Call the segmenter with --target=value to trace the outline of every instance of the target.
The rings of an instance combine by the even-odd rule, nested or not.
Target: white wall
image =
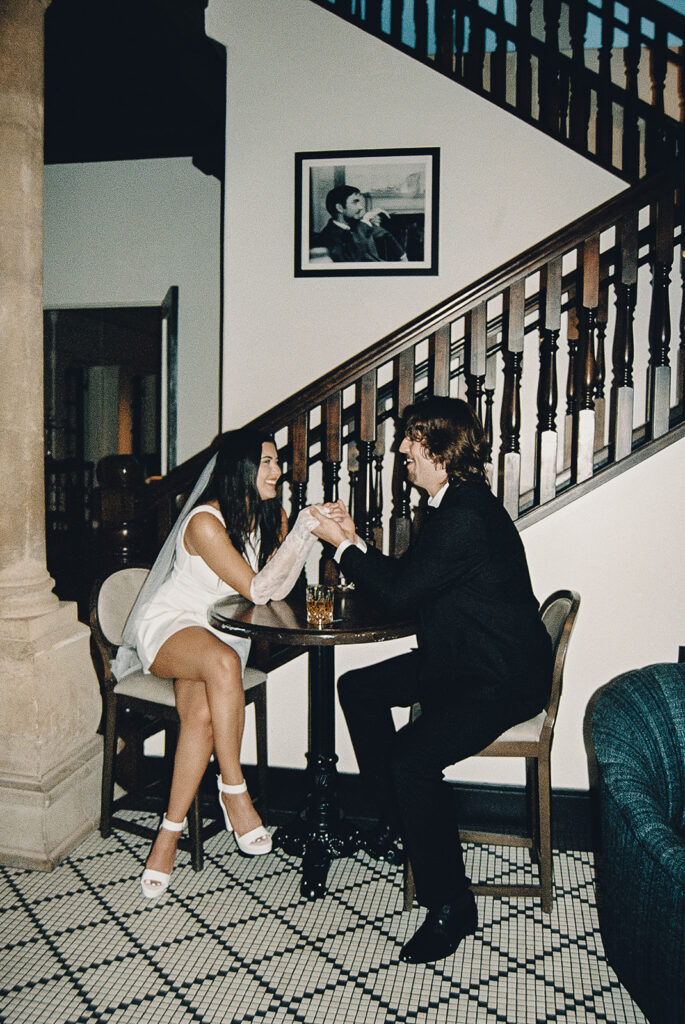
[[[178,461],[183,461],[208,444],[219,429],[220,183],[194,167],[190,159],[149,160],[47,166],[45,175],[44,307],[59,308],[160,305],[170,285],[179,285],[178,416]]]
[[[415,316],[623,188],[623,183],[483,100],[306,0],[209,0],[206,32],[227,46],[226,287],[224,427],[240,425]],[[437,277],[342,278],[296,279],[293,274],[294,156],[297,151],[407,147],[436,145],[441,149],[440,273]]]

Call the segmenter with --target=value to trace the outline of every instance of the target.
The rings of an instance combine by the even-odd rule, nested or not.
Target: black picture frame
[[[294,272],[296,277],[419,275],[437,275],[439,247],[439,174],[440,150],[436,147],[301,152],[295,154],[295,189]],[[337,210],[337,218],[332,217],[325,204],[329,193],[340,186],[347,186],[363,197],[365,210],[360,214],[361,205],[356,195],[345,198],[345,208],[334,206],[334,195],[328,204]],[[342,221],[348,226],[340,227],[336,220]]]

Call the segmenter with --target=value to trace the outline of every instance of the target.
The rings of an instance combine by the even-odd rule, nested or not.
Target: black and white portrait
[[[438,207],[439,149],[415,149],[342,151],[296,154],[296,175],[295,276],[324,276],[358,274],[438,274]]]

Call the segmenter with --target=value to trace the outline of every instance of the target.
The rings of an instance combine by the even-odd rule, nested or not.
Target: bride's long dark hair
[[[262,455],[262,444],[274,442],[272,437],[249,427],[222,433],[218,444],[216,464],[206,488],[198,499],[196,505],[214,500],[218,501],[230,540],[240,554],[245,556],[251,532],[257,530],[260,541],[258,567],[263,567],[280,542],[281,520],[281,505],[279,497],[263,500],[259,495],[257,487],[257,475]]]

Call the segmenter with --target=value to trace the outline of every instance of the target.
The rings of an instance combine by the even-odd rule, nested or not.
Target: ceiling
[[[201,170],[222,180],[224,167],[226,48],[204,36],[204,15],[208,0],[53,0],[45,14],[45,160],[47,164],[189,156]]]

